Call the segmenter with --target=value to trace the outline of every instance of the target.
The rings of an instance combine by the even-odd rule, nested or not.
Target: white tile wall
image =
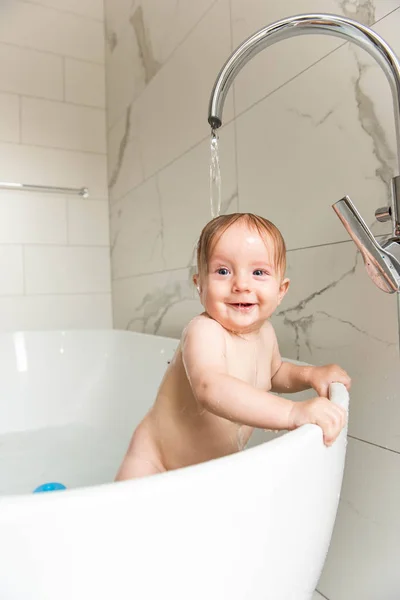
[[[105,134],[104,111],[65,103],[29,98],[22,98],[21,116],[22,138],[22,143],[40,146],[105,153],[106,145]]]
[[[7,142],[19,142],[20,134],[20,121],[19,117],[20,105],[20,101],[17,95],[0,93],[0,138]]]
[[[73,245],[89,245],[110,246],[109,231],[110,224],[109,221],[109,206],[107,200],[94,200],[78,198],[69,198],[67,211],[68,233],[68,242]]]
[[[0,190],[0,237],[1,243],[32,244],[38,243],[43,244],[67,244],[66,196],[45,195],[31,192],[19,192]]]
[[[129,19],[131,15],[131,11],[133,6],[131,0],[119,0],[118,5],[112,0],[104,0],[105,22],[106,30],[114,32],[120,38],[122,28],[123,29],[127,29],[129,24]]]
[[[77,104],[105,108],[105,75],[103,66],[69,58],[65,58],[65,101]],[[104,129],[104,118],[100,127]]]
[[[63,100],[63,57],[30,49],[21,48],[13,45],[0,43],[0,78],[2,90],[28,96],[34,96],[57,100]]]
[[[57,10],[22,0],[5,0],[0,5],[0,42],[11,44],[18,47],[44,51],[63,56],[68,56],[98,63],[104,63],[104,46],[103,23],[92,19],[86,18],[67,12]]]
[[[103,0],[32,0],[28,2],[17,0],[6,0],[0,3],[0,181],[59,187],[89,188],[90,198],[41,192],[0,191],[0,329],[33,329],[111,327],[111,316],[109,234],[105,110],[105,87],[103,13]]]
[[[106,87],[107,119],[108,127],[113,126],[126,110],[134,98],[137,97],[144,88],[144,79],[143,68],[140,59],[140,50],[136,39],[132,30],[120,38],[118,38],[114,41],[112,37],[113,32],[108,32],[108,51],[106,55],[107,72]]]
[[[25,330],[34,329],[38,330],[53,329],[59,330],[72,329],[79,329],[112,328],[111,294],[91,294],[72,294],[25,296],[0,296],[0,330],[5,331]]]
[[[190,269],[180,269],[172,271],[166,271],[159,273],[113,280],[112,289],[114,324],[115,329],[125,329],[171,337],[178,337],[184,324],[201,311],[201,306],[194,286],[191,279]]]
[[[0,180],[31,184],[81,188],[85,186],[89,188],[91,198],[107,198],[107,175],[106,158],[105,154],[99,154],[23,145],[19,144],[5,144],[0,142]]]
[[[348,193],[377,234],[390,229],[374,222],[374,210],[388,201],[390,177],[397,172],[391,96],[386,78],[369,55],[340,39],[316,35],[288,40],[263,51],[243,69],[235,82],[235,113],[232,97],[228,97],[224,112],[224,124],[235,118],[220,134],[223,200],[227,209],[260,212],[280,225],[289,247],[288,264],[291,288],[274,319],[283,354],[317,363],[340,362],[348,369],[354,380],[351,395],[348,458],[341,504],[326,568],[313,600],[398,600],[400,585],[398,577],[400,517],[397,510],[399,489],[398,346],[397,298],[383,294],[368,280],[361,260],[329,205]],[[293,14],[324,11],[344,15],[370,25],[399,53],[400,0],[320,0],[218,0],[213,3],[165,2],[161,11],[156,0],[106,2],[109,162],[112,174],[113,310],[115,327],[176,337],[201,308],[191,281],[191,252],[202,225],[209,218],[207,109],[211,87],[220,68],[234,47],[264,25]],[[150,53],[150,64],[138,59],[139,40],[131,21],[134,11],[141,6],[145,46]]]
[[[373,222],[375,209],[388,202],[388,178],[395,168],[395,139],[393,127],[386,127],[379,132],[378,125],[369,132],[368,123],[375,118],[374,106],[380,102],[390,111],[391,101],[389,89],[383,76],[374,65],[368,66],[363,72],[375,71],[374,88],[369,96],[371,104],[360,104],[364,89],[357,83],[360,73],[357,60],[349,46],[344,46],[268,97],[237,119],[239,188],[241,210],[247,210],[267,215],[280,226],[290,249],[349,239],[348,235],[334,214],[331,205],[348,193],[368,222]],[[389,232],[390,223],[379,227],[379,232]],[[383,177],[376,177],[385,161]],[[299,220],[303,220],[303,227],[298,227]],[[289,210],[291,219],[286,218]],[[288,205],[288,198],[294,199]]]
[[[119,0],[118,5],[112,0],[105,0],[106,26],[108,32],[113,32],[120,40],[131,28],[131,18],[143,12],[143,20],[156,60],[163,64],[182,41],[190,34],[192,30],[215,2],[215,0],[204,0],[194,3],[189,0],[184,1],[178,6],[174,0],[164,0],[162,4],[157,0],[140,0],[133,3],[129,0]]]
[[[149,0],[134,2],[119,0],[118,6],[111,0],[105,0],[106,15],[106,30],[108,43],[106,47],[107,74],[108,122],[111,127],[132,101],[138,97],[152,77],[168,59],[212,6],[215,0],[203,0],[199,2],[184,1],[178,5],[174,0],[165,0],[161,3],[157,0]]]
[[[219,0],[198,24],[191,34],[179,47],[170,59],[151,81],[131,109],[140,116],[140,140],[143,158],[145,177],[150,176],[192,147],[210,134],[206,116],[208,100],[217,70],[230,52],[231,45],[229,19],[229,0]],[[232,96],[228,95],[225,107],[226,123],[233,115]],[[159,143],[164,139],[169,143]]]
[[[400,500],[400,455],[357,440],[349,439],[345,473],[338,517],[332,540],[329,558],[318,588],[329,600],[348,600],[352,599],[373,600],[398,600],[400,587],[400,575],[398,567],[400,557],[398,508]]]
[[[151,272],[160,271],[164,269],[162,216],[160,210],[160,198],[156,179],[152,178],[128,194],[120,201],[113,205],[111,215],[112,247],[112,259],[114,278],[124,277]]]
[[[110,275],[108,258],[110,249],[99,247],[67,247],[25,246],[24,253],[26,294],[100,293],[110,292]]]
[[[0,245],[0,271],[1,275],[0,280],[0,296],[19,295],[24,293],[24,287],[23,256],[23,250],[21,246],[15,245]]]
[[[398,368],[399,356],[397,326],[397,298],[393,295],[386,294],[375,288],[367,276],[361,258],[351,242],[296,250],[288,253],[288,273],[291,283],[287,294],[272,320],[284,355],[315,364],[339,362],[353,377],[349,431],[352,435],[400,452],[398,425],[400,421],[399,399],[400,373]],[[365,373],[376,373],[376,376],[367,377]]]
[[[88,17],[102,21],[104,17],[104,11],[103,0],[85,0],[85,3],[80,0],[31,0],[31,2],[47,7],[55,8],[61,11],[71,12],[81,16]]]
[[[108,143],[107,150],[109,181],[109,191],[111,203],[122,198],[127,192],[131,190],[139,184],[143,182],[144,178],[143,160],[141,151],[137,120],[135,115],[129,109],[115,124],[108,132]]]

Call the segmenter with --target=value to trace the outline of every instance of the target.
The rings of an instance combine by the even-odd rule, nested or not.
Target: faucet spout
[[[230,86],[241,69],[257,54],[265,48],[283,39],[306,34],[324,34],[339,37],[356,44],[368,52],[378,63],[386,74],[392,93],[395,121],[398,167],[400,171],[400,63],[395,53],[379,35],[369,28],[357,22],[338,15],[326,14],[303,14],[286,18],[271,24],[256,32],[241,44],[228,59],[218,75],[210,97],[208,121],[214,131],[222,125],[222,116],[225,99]],[[380,246],[349,199],[343,199],[333,207],[363,255],[368,272],[377,286],[387,292],[400,291],[400,176],[396,175],[392,180],[392,200],[391,207],[378,208],[375,214],[380,221],[391,219],[393,233],[386,247]]]
[[[225,98],[230,87],[239,72],[254,56],[267,47],[279,41],[296,36],[311,34],[323,34],[342,38],[348,41],[353,42],[368,52],[379,64],[384,71],[391,87],[394,107],[399,168],[400,168],[400,63],[395,53],[385,41],[379,35],[369,28],[357,22],[338,15],[328,14],[302,14],[283,19],[267,26],[256,32],[241,44],[228,59],[220,71],[214,84],[209,103],[209,110],[208,121],[213,129],[219,128],[222,124],[222,115]]]

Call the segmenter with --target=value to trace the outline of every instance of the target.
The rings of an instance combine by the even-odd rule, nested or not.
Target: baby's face
[[[216,244],[210,257],[207,274],[199,278],[200,298],[207,313],[227,329],[239,333],[256,332],[272,314],[281,301],[287,289],[289,280],[283,280],[274,263],[274,248],[270,239],[265,240],[257,232],[242,222],[237,222],[228,228],[222,235]]]

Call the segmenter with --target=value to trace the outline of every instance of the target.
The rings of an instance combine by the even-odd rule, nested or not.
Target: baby
[[[215,218],[204,227],[199,240],[197,252],[198,273],[193,278],[205,311],[190,322],[183,333],[181,341],[161,383],[155,403],[133,434],[128,450],[116,478],[122,480],[164,472],[231,454],[244,448],[254,428],[292,430],[304,424],[313,423],[322,427],[324,443],[328,446],[332,444],[345,424],[346,412],[327,399],[330,382],[341,382],[349,389],[351,379],[338,365],[314,366],[299,366],[282,360],[274,330],[269,319],[288,291],[289,281],[285,276],[286,256],[285,243],[278,229],[266,219],[249,213],[236,213]],[[312,388],[319,394],[313,399],[297,402],[270,393],[291,393]]]

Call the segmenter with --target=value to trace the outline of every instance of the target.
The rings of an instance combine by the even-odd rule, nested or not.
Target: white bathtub
[[[161,378],[177,344],[176,340],[128,332],[106,331],[0,333],[0,600],[310,600],[323,566],[336,515],[346,451],[346,430],[330,449],[323,446],[321,429],[308,425],[240,453],[192,467],[129,482],[112,483],[134,427],[152,403]],[[33,489],[50,480],[64,483],[68,491],[32,494]],[[332,385],[332,399],[346,407],[349,399],[343,385]]]

